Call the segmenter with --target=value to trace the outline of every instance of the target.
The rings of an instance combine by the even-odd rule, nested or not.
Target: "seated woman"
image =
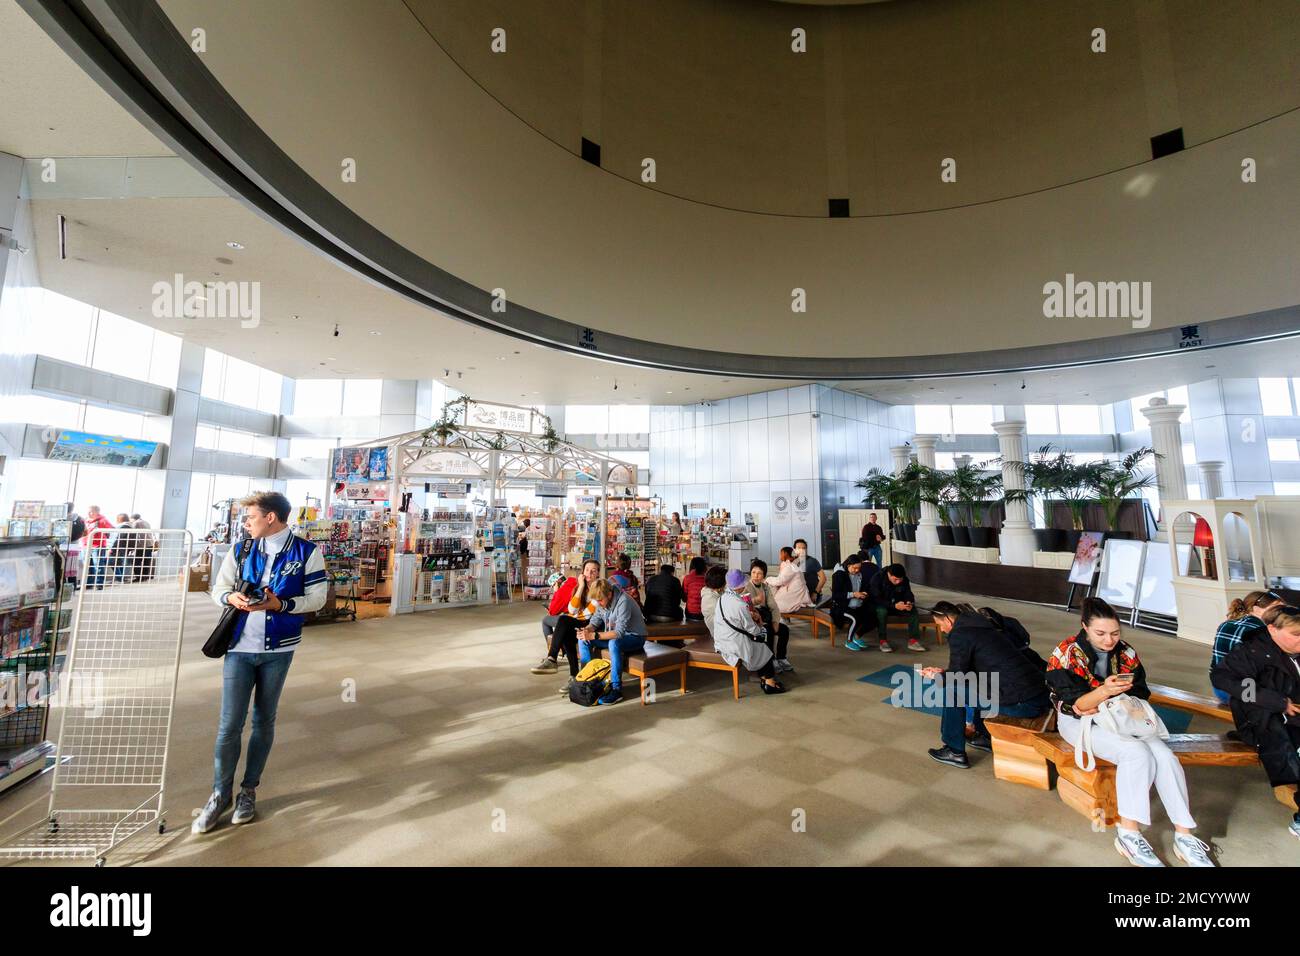
[[[640,607],[641,603],[640,583],[636,576],[631,569],[632,562],[629,555],[623,553],[618,556],[616,571],[607,578],[612,584],[625,593]]]
[[[1281,596],[1271,591],[1252,591],[1243,598],[1234,599],[1230,604],[1227,619],[1218,626],[1213,644],[1210,668],[1212,683],[1214,669],[1223,664],[1230,652],[1246,638],[1265,634],[1267,629],[1262,619],[1265,611],[1274,606],[1286,603]],[[1213,691],[1221,702],[1228,703],[1231,697],[1216,686]]]
[[[708,570],[708,563],[701,557],[697,556],[692,559],[688,568],[688,572],[682,580],[686,608],[685,617],[687,621],[707,621],[701,609],[701,594],[705,586],[705,576]]]
[[[925,678],[951,680],[952,691],[946,687],[941,722],[942,747],[927,752],[936,761],[967,770],[970,766],[965,746],[991,751],[991,740],[983,721],[984,712],[1017,717],[1035,717],[1046,714],[1051,706],[1044,671],[1045,662],[1029,648],[1028,636],[1015,618],[1003,618],[989,607],[978,611],[968,604],[939,601],[932,610],[938,632],[948,635],[950,658],[947,668],[929,667],[921,669]],[[975,735],[969,742],[965,738],[966,712],[971,711]]]
[[[767,563],[756,558],[751,561],[749,580],[745,584],[745,594],[751,606],[759,615],[768,632],[769,644],[775,652],[774,666],[777,672],[793,672],[794,668],[786,656],[790,635],[788,626],[783,622],[774,592],[766,582]]]
[[[646,626],[640,608],[630,596],[607,581],[597,581],[590,590],[597,607],[588,624],[580,633],[579,655],[580,663],[585,666],[600,650],[608,649],[610,653],[610,688],[597,702],[602,705],[616,704],[622,700],[621,681],[627,658],[643,650],[646,642]]]
[[[591,592],[594,585],[599,579],[600,564],[595,559],[589,559],[583,563],[581,578],[576,579],[568,601],[556,618],[551,636],[547,656],[531,669],[531,673],[540,675],[555,674],[558,669],[558,657],[562,649],[566,656],[571,678],[578,672],[577,632],[596,611],[597,606]]]
[[[561,573],[557,571],[548,576],[547,583],[552,589],[552,594],[547,607],[547,613],[542,620],[543,635],[549,649],[551,637],[560,614],[564,612],[579,580],[575,577],[566,577]]]
[[[774,655],[768,642],[771,638],[759,615],[749,604],[746,593],[747,577],[739,570],[731,570],[726,577],[727,588],[718,601],[713,629],[715,649],[731,667],[742,664],[748,670],[759,675],[764,694],[782,694],[786,688],[775,678]]]
[[[1263,615],[1264,632],[1239,643],[1213,671],[1212,679],[1217,690],[1229,695],[1232,713],[1239,737],[1257,748],[1261,763],[1273,788],[1290,787],[1296,812],[1287,832],[1300,839],[1300,784],[1300,669],[1295,660],[1300,653],[1300,607],[1284,603],[1272,605]]]
[[[700,593],[700,606],[703,620],[711,636],[716,639],[715,627],[716,611],[719,601],[726,586],[726,572],[721,566],[713,566],[707,568],[704,578],[704,585]]]
[[[1185,775],[1177,758],[1164,742],[1156,737],[1142,739],[1117,735],[1095,724],[1089,730],[1095,758],[1116,764],[1116,789],[1119,819],[1115,847],[1132,864],[1148,868],[1165,866],[1140,832],[1139,826],[1150,825],[1150,790],[1153,781],[1167,815],[1175,827],[1174,852],[1190,866],[1213,867],[1206,845],[1191,834],[1196,825],[1190,813]],[[1102,702],[1122,694],[1145,700],[1150,696],[1143,665],[1135,649],[1121,639],[1121,626],[1116,612],[1101,598],[1089,597],[1082,602],[1082,626],[1077,634],[1061,642],[1051,654],[1046,675],[1058,716],[1058,733],[1075,748],[1080,748],[1084,719],[1096,715]]]
[[[811,605],[805,577],[795,560],[794,551],[789,547],[782,547],[780,551],[780,566],[778,575],[771,584],[776,597],[776,603],[780,611],[787,614]]]
[[[682,603],[685,597],[682,582],[677,579],[673,564],[664,564],[659,567],[659,572],[646,582],[646,596],[644,612],[649,623],[682,623]]]

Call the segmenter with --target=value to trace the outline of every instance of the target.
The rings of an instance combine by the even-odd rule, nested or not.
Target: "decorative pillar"
[[[1004,565],[1032,566],[1036,545],[1029,517],[1028,501],[1004,501],[1005,518],[999,536],[1000,560]],[[1015,463],[1027,462],[1026,427],[1025,421],[1003,421],[992,424],[999,437],[1004,492],[1019,490],[1025,488],[1023,475]]]
[[[938,545],[937,527],[939,523],[939,513],[936,505],[922,501],[920,521],[916,534],[917,553],[923,556],[932,556],[934,547]],[[916,452],[918,464],[933,469],[935,465],[935,449],[938,439],[937,435],[916,435],[913,440],[913,446]]]
[[[1200,472],[1202,489],[1201,498],[1206,499],[1216,499],[1224,496],[1223,481],[1222,477],[1224,462],[1220,461],[1202,461],[1197,463]]]
[[[906,445],[898,445],[889,447],[893,462],[893,472],[895,476],[899,475],[907,466],[910,461],[911,448]]]
[[[972,456],[968,454],[964,454],[955,456],[954,461],[955,467],[960,468],[970,465],[972,461]]]
[[[1186,407],[1182,405],[1169,405],[1165,398],[1152,398],[1149,405],[1139,410],[1149,423],[1153,448],[1157,455],[1155,466],[1158,490],[1161,502],[1161,515],[1163,523],[1164,501],[1187,499],[1186,477],[1179,419]]]

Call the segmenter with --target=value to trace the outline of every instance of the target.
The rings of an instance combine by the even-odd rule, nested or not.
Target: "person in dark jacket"
[[[849,650],[858,651],[865,649],[866,645],[858,639],[857,634],[860,630],[865,632],[871,619],[871,603],[868,591],[871,579],[869,568],[875,567],[865,563],[860,555],[852,554],[844,559],[842,567],[833,573],[831,585],[831,600],[829,612],[833,624],[837,627],[848,627],[848,634],[845,645]]]
[[[648,623],[682,623],[682,603],[685,596],[682,583],[675,575],[674,564],[662,564],[658,573],[646,581],[644,613]]]
[[[1235,724],[1241,739],[1257,748],[1261,762],[1273,788],[1300,785],[1300,653],[1300,607],[1283,603],[1263,612],[1264,633],[1250,636],[1240,642],[1212,672],[1213,686],[1228,695]],[[1300,791],[1292,791],[1292,801],[1297,809],[1287,832],[1300,839]]]
[[[884,531],[878,523],[876,512],[871,512],[868,521],[862,530],[859,542],[860,552],[865,556],[869,558],[878,566],[882,563],[882,543],[884,539]]]
[[[927,667],[921,671],[926,678],[945,680],[945,696],[941,724],[942,747],[927,751],[938,762],[966,769],[970,767],[966,752],[965,726],[967,710],[972,708],[975,734],[968,745],[991,752],[991,740],[983,721],[983,713],[1032,718],[1048,714],[1050,703],[1044,662],[1029,646],[1028,634],[1015,618],[1004,618],[992,609],[975,610],[972,606],[941,601],[932,610],[937,629],[948,636],[951,657],[947,668]]]
[[[887,639],[887,618],[891,615],[904,618],[908,624],[908,650],[923,652],[928,649],[920,642],[919,616],[905,568],[900,564],[892,564],[873,577],[870,584],[870,596],[875,609],[881,651],[892,650]]]

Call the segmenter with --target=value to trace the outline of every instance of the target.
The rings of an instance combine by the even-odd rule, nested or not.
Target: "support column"
[[[1036,545],[1029,517],[1028,501],[1004,501],[1005,517],[999,536],[1000,561],[1005,565],[1032,566]],[[1027,461],[1026,426],[1025,421],[1003,421],[992,424],[999,437],[1004,492],[1024,489],[1024,478],[1017,464]]]
[[[198,410],[203,374],[205,347],[186,338],[182,341],[176,386],[174,391],[168,442],[167,466],[164,478],[164,494],[159,528],[184,529],[187,525],[194,452],[198,425]],[[205,524],[209,515],[205,511]]]
[[[1179,419],[1186,406],[1169,404],[1165,398],[1152,398],[1149,405],[1139,410],[1149,423],[1152,439],[1152,445],[1157,455],[1155,466],[1163,522],[1164,501],[1187,498],[1186,476],[1182,448],[1181,431]]]
[[[893,463],[893,472],[895,476],[899,475],[907,466],[910,462],[911,448],[906,445],[890,446],[890,451]]]
[[[1224,496],[1223,477],[1224,461],[1202,461],[1197,463],[1200,472],[1202,489],[1201,498],[1206,499],[1216,499]]]
[[[922,501],[920,520],[916,535],[917,554],[924,556],[932,556],[934,547],[938,545],[937,527],[939,523],[939,513],[936,505]],[[938,439],[937,435],[918,435],[913,437],[913,446],[916,451],[918,464],[932,469],[935,468],[935,449]]]

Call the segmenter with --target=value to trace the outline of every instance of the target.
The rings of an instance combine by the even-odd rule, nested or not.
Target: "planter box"
[[[946,546],[941,544],[933,547],[932,557],[947,560],[962,561],[983,564],[1000,564],[1000,551],[996,548],[980,548],[956,546]]]
[[[1073,564],[1074,552],[1070,551],[1056,552],[1049,552],[1035,551],[1033,555],[1033,567],[1038,568],[1069,570]]]

